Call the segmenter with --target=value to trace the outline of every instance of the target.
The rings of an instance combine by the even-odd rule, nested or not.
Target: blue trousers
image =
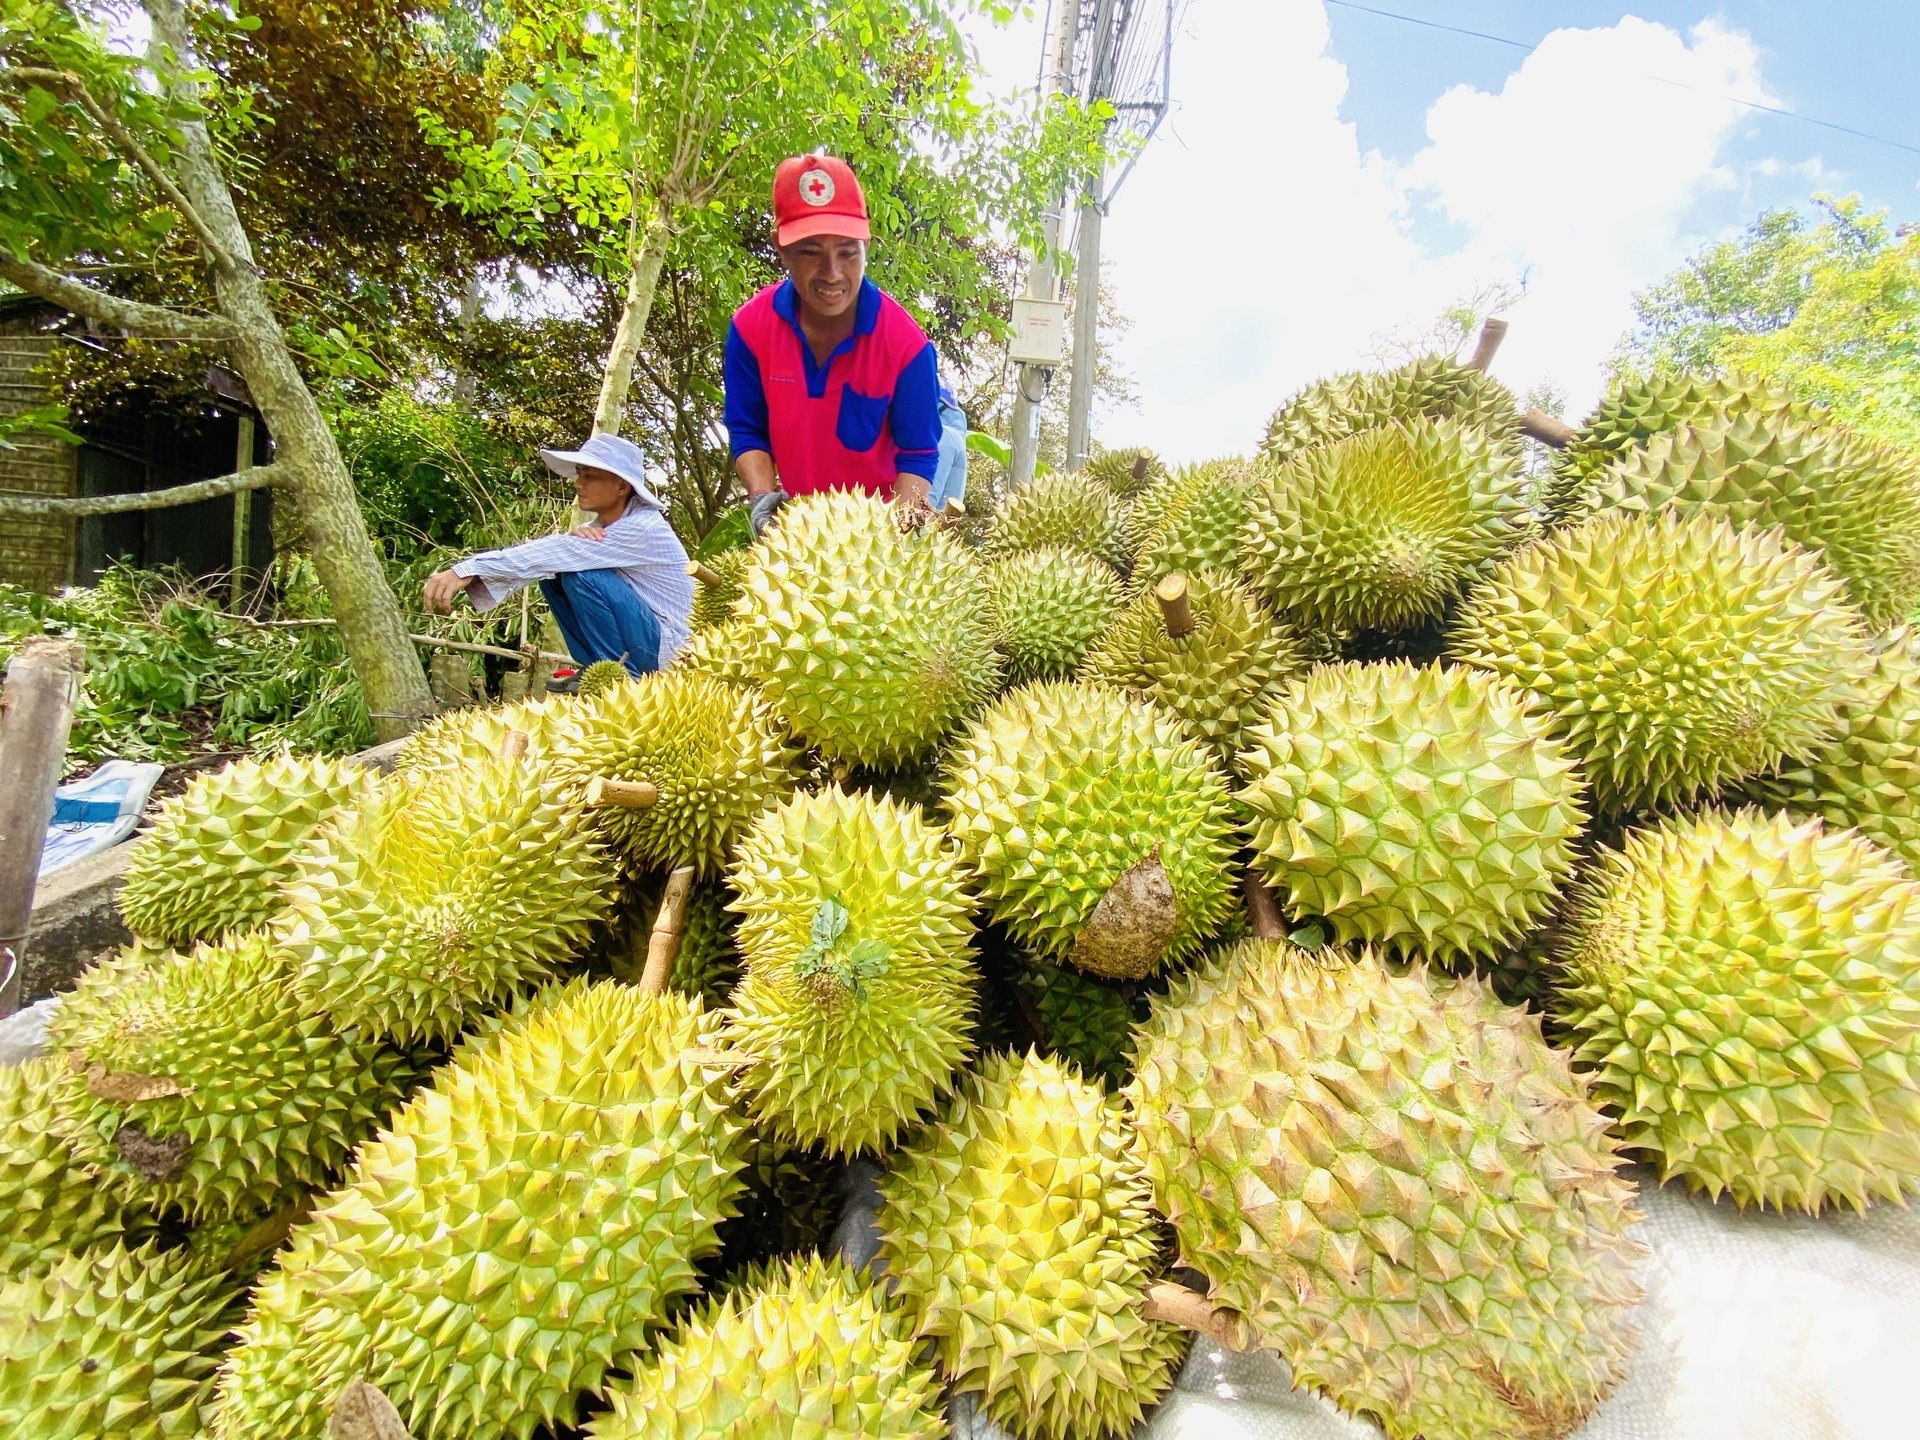
[[[600,569],[563,573],[538,584],[560,628],[570,654],[581,667],[602,660],[621,660],[631,675],[638,676],[659,669],[660,626],[652,610],[615,570]]]

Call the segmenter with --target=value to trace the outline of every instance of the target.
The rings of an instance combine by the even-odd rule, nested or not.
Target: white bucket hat
[[[626,481],[642,504],[655,511],[664,511],[665,507],[651,490],[646,480],[644,456],[639,447],[629,440],[610,434],[595,434],[576,450],[543,449],[537,452],[552,471],[566,478],[574,478],[580,465],[586,465],[613,473]]]

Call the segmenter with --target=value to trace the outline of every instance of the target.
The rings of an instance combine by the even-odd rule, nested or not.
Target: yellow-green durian
[[[1920,1182],[1920,889],[1897,859],[1852,830],[1827,830],[1821,821],[1749,809],[1679,818],[1629,835],[1619,852],[1607,852],[1581,893],[1563,935],[1559,1017],[1578,1041],[1577,1058],[1595,1070],[1594,1097],[1618,1110],[1622,1140],[1709,1197],[1727,1193],[1738,1203],[1817,1211],[1830,1204],[1864,1208],[1875,1195],[1900,1203]]]
[[[741,843],[731,876],[745,973],[732,994],[727,1036],[729,1047],[751,1062],[738,1077],[747,1112],[775,1142],[845,1154],[884,1147],[946,1092],[953,1071],[967,1056],[972,1028],[971,899],[951,845],[917,810],[880,797],[833,788],[798,796],[762,816]]]
[[[1242,569],[1280,613],[1313,628],[1402,630],[1435,618],[1486,563],[1504,554],[1524,539],[1529,518],[1516,452],[1497,445],[1478,426],[1418,418],[1365,430],[1298,454],[1285,464],[1266,467],[1248,510],[1240,557]]]
[[[143,1209],[128,1205],[116,1190],[97,1179],[58,1132],[53,1094],[66,1058],[40,1055],[16,1065],[0,1064],[0,1280],[43,1271],[66,1253],[142,1235],[151,1225]]]
[[[1393,1440],[1536,1440],[1569,1433],[1618,1380],[1631,1337],[1629,1309],[1640,1297],[1632,1272],[1643,1251],[1627,1234],[1635,1216],[1605,1119],[1566,1056],[1543,1042],[1537,1017],[1503,1006],[1479,980],[1391,970],[1374,957],[1253,941],[1231,949],[1154,1001],[1128,1094],[1156,1207],[1173,1223],[1183,1261],[1206,1276],[1214,1303],[1240,1313],[1260,1347],[1279,1349],[1298,1384],[1319,1391],[1346,1412],[1371,1415]]]
[[[745,619],[729,619],[694,633],[677,655],[673,667],[676,672],[707,675],[736,686],[747,687],[757,686],[757,681],[750,667],[755,645],[753,623]]]
[[[1487,674],[1452,665],[1423,667],[1396,663],[1330,665],[1313,670],[1276,700],[1265,723],[1253,728],[1241,766],[1250,783],[1237,796],[1254,816],[1251,836],[1255,859],[1297,918],[1323,917],[1339,941],[1368,940],[1411,954],[1445,960],[1489,956],[1517,940],[1550,912],[1574,863],[1574,846],[1584,822],[1584,782],[1573,759],[1549,734],[1550,718],[1530,708],[1527,692]]]
[[[879,768],[898,768],[928,755],[998,684],[1000,673],[986,573],[974,558],[935,524],[904,534],[894,511],[872,496],[833,491],[793,500],[758,546],[745,576],[740,613],[753,627],[752,671],[794,733],[836,761]]]
[[[1250,504],[1258,485],[1255,468],[1237,456],[1181,468],[1140,498],[1129,517],[1132,580],[1136,588],[1145,588],[1171,572],[1193,573],[1208,569],[1232,570],[1238,556]]]
[[[532,700],[492,706],[463,707],[436,716],[410,735],[402,746],[396,767],[402,773],[416,775],[463,768],[500,755],[508,732],[516,731],[527,736],[527,746],[521,757],[532,767],[543,762],[552,748],[553,739],[579,702],[575,696],[555,694]]]
[[[1115,496],[1124,501],[1133,499],[1166,474],[1166,467],[1151,449],[1132,448],[1100,453],[1087,460],[1082,472],[1087,477],[1105,485]]]
[[[1130,1433],[1170,1386],[1186,1341],[1179,1329],[1142,1317],[1141,1307],[1157,1258],[1148,1191],[1137,1161],[1128,1156],[1129,1133],[1119,1104],[1068,1066],[1031,1055],[990,1055],[962,1087],[945,1117],[896,1154],[881,1185],[884,1201],[879,1217],[888,1280],[917,1337],[931,1340],[939,1368],[952,1391],[981,1394],[985,1414],[1027,1440],[1097,1440]]]
[[[305,1003],[340,1028],[405,1044],[450,1039],[475,1014],[504,1004],[577,953],[613,903],[614,865],[560,783],[516,760],[490,759],[456,770],[395,779],[377,799],[335,820],[300,860],[300,877],[285,887],[287,906],[274,923],[274,942],[288,958],[294,989]]]
[[[1116,978],[1137,978],[1194,953],[1221,924],[1233,903],[1229,799],[1225,778],[1212,754],[1167,711],[1103,685],[1039,681],[1000,698],[976,720],[947,756],[949,826],[994,914],[1017,940],[1038,954]]]
[[[1124,558],[1124,506],[1106,485],[1084,472],[1043,474],[1010,491],[993,511],[984,546],[992,559],[1048,546],[1062,546],[1080,550],[1095,559],[1116,565]]]
[[[727,910],[733,893],[720,882],[699,882],[691,887],[683,910],[681,937],[668,982],[669,988],[686,995],[701,997],[710,1009],[724,1003],[739,974],[740,958],[736,942],[738,917]],[[611,966],[614,978],[638,984],[644,972],[652,930],[664,893],[664,877],[654,877],[644,886],[626,932],[626,947]]]
[[[633,1378],[611,1388],[612,1411],[590,1421],[586,1433],[595,1440],[650,1440],[668,1434],[680,1440],[856,1440],[942,1440],[950,1432],[940,1414],[938,1385],[924,1362],[917,1360],[903,1317],[888,1305],[876,1282],[855,1274],[843,1261],[812,1256],[773,1264],[690,1316],[635,1367]]]
[[[720,583],[708,584],[703,578],[696,583],[689,623],[693,636],[727,623],[732,619],[735,602],[742,592],[740,584],[751,554],[749,547],[736,547],[705,558],[700,565]]]
[[[1816,752],[1840,734],[1842,707],[1854,701],[1873,664],[1864,620],[1845,599],[1843,584],[1816,556],[1781,541],[1777,533],[1736,527],[1718,515],[1664,512],[1653,517],[1613,511],[1520,550],[1470,593],[1448,645],[1454,658],[1515,682],[1554,716],[1553,733],[1578,759],[1604,814],[1656,803],[1683,803],[1798,755]]]
[[[1006,677],[1017,683],[1039,678],[1059,678],[1071,674],[1121,603],[1122,590],[1112,567],[1066,547],[1045,547],[1011,555],[992,564],[988,570],[1000,649],[1006,660]]]
[[[591,699],[610,689],[625,684],[632,678],[623,662],[616,659],[593,661],[578,672],[577,693],[585,699]]]
[[[1502,449],[1518,447],[1518,410],[1512,393],[1497,381],[1450,356],[1430,355],[1384,372],[1351,372],[1310,384],[1289,400],[1271,419],[1261,454],[1277,462],[1378,426],[1422,418],[1453,421],[1482,430]]]
[[[152,828],[134,844],[117,902],[131,932],[158,944],[176,944],[245,930],[264,924],[280,907],[279,886],[294,875],[294,858],[314,831],[337,809],[361,795],[374,783],[371,773],[348,761],[281,755],[262,760],[242,759],[220,770],[195,776],[181,794],[162,803]]]
[[[738,1188],[740,1132],[728,1115],[724,1070],[701,1062],[717,1032],[698,1002],[606,981],[564,992],[444,1069],[362,1148],[346,1185],[323,1197],[255,1289],[252,1310],[224,1362],[209,1421],[218,1440],[322,1440],[334,1397],[359,1378],[385,1394],[415,1440],[518,1440],[573,1424],[580,1395],[601,1390],[609,1370],[636,1366],[675,1300],[699,1289],[695,1262],[717,1250],[716,1228]]]

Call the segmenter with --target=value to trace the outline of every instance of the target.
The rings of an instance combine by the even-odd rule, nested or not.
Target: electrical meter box
[[[1066,305],[1064,301],[1029,298],[1018,298],[1013,301],[1012,316],[1013,337],[1009,354],[1011,361],[1058,369],[1066,358]]]

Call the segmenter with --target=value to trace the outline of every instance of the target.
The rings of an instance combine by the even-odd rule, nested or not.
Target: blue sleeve
[[[771,451],[768,435],[768,409],[759,361],[744,340],[735,323],[730,323],[724,351],[723,370],[725,398],[723,416],[729,435],[733,458],[751,451]]]
[[[896,381],[889,411],[891,434],[899,450],[895,465],[899,472],[914,474],[931,482],[936,478],[941,427],[938,408],[938,388],[936,354],[930,341],[902,370]]]

